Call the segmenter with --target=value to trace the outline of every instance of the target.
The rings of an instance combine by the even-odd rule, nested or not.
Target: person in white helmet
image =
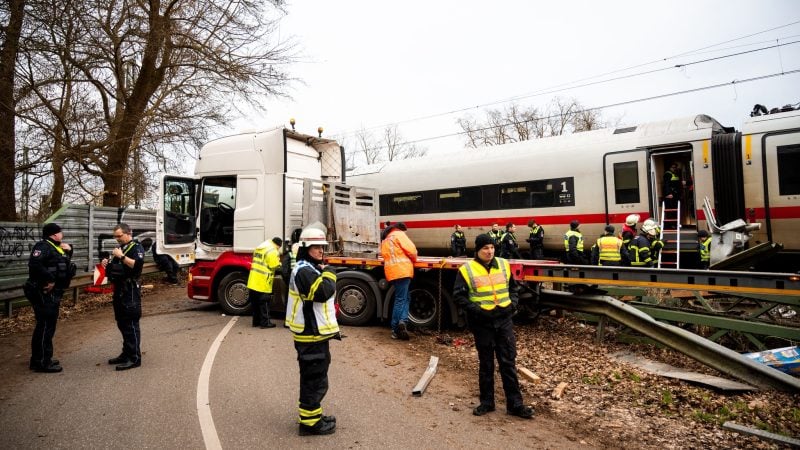
[[[300,388],[298,405],[299,417],[299,435],[325,435],[334,433],[336,428],[336,417],[323,415],[321,403],[328,390],[328,371],[331,361],[329,343],[330,339],[341,339],[334,305],[337,276],[333,268],[323,263],[324,247],[328,244],[324,231],[314,227],[305,227],[300,236],[300,244],[296,257],[297,261],[289,280],[289,301],[286,311],[286,323],[293,334],[295,347],[297,351],[300,375]]]

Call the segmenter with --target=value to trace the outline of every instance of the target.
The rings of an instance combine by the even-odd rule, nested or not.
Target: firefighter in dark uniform
[[[289,302],[286,309],[286,323],[293,334],[295,348],[297,352],[300,375],[300,388],[298,405],[299,419],[298,435],[325,435],[335,433],[336,417],[323,415],[321,403],[328,390],[328,371],[331,361],[329,343],[330,339],[341,339],[339,327],[336,318],[334,302],[337,277],[334,268],[323,264],[324,246],[328,245],[324,231],[313,227],[306,227],[300,235],[300,244],[297,255],[297,262],[289,281]]]
[[[527,241],[530,245],[531,253],[531,258],[535,260],[540,260],[544,258],[543,249],[544,230],[542,226],[538,225],[534,219],[530,219],[528,226],[530,229]]]
[[[656,227],[654,223],[652,224],[644,223],[639,234],[631,240],[629,247],[629,256],[631,267],[653,267],[653,262],[651,252],[651,240],[655,238],[656,231]]]
[[[495,410],[494,389],[494,360],[496,356],[506,398],[506,410],[508,414],[530,419],[534,413],[533,408],[524,404],[519,385],[515,363],[516,355],[516,342],[513,330],[512,317],[517,308],[518,300],[517,287],[507,260],[494,257],[494,239],[487,234],[480,234],[475,239],[476,257],[460,267],[454,286],[454,297],[456,303],[467,315],[469,329],[473,333],[479,360],[479,380],[480,404],[472,410],[474,415],[480,416]]]
[[[461,230],[461,226],[457,224],[454,231],[451,236],[451,256],[458,257],[466,255],[466,241],[465,234]]]
[[[582,234],[579,229],[580,223],[577,219],[570,222],[570,230],[567,231],[564,236],[564,242],[566,255],[565,258],[565,262],[569,264],[577,264],[581,265],[586,263],[584,252],[584,242]]]
[[[55,373],[63,370],[58,360],[53,359],[53,338],[58,320],[60,303],[65,289],[69,286],[71,279],[75,274],[76,267],[71,261],[73,250],[69,244],[62,242],[63,234],[60,226],[55,223],[47,223],[42,230],[42,240],[34,245],[29,260],[29,277],[24,286],[24,292],[34,311],[36,323],[31,342],[31,355],[29,367],[36,372]]]
[[[500,242],[500,257],[505,258],[521,259],[518,249],[519,246],[516,240],[515,234],[516,226],[512,223],[508,223],[506,226],[506,231],[502,234]]]
[[[700,268],[705,270],[710,268],[710,259],[711,244],[712,240],[707,230],[698,230],[698,249],[700,257]]]
[[[132,238],[132,232],[130,226],[125,223],[120,223],[113,228],[113,235],[120,246],[113,250],[110,259],[104,259],[102,263],[106,271],[106,275],[114,285],[113,300],[114,313],[118,328],[122,334],[123,342],[122,353],[118,356],[108,360],[109,365],[116,365],[116,370],[126,370],[141,366],[141,338],[139,322],[141,315],[141,284],[140,279],[144,258],[144,251],[142,246]]]

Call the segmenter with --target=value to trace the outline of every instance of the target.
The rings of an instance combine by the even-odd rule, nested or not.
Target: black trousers
[[[115,285],[113,297],[113,303],[115,318],[117,326],[121,333],[123,340],[122,350],[121,355],[133,362],[141,362],[141,336],[139,323],[141,316],[141,294],[139,282],[132,280],[126,280]]]
[[[63,294],[63,290],[54,290],[49,293],[42,293],[37,301],[31,301],[35,316],[36,323],[31,340],[31,353],[30,366],[33,368],[50,366],[53,354],[53,339],[56,329],[59,314],[60,304]]]
[[[531,255],[532,259],[536,260],[540,260],[544,259],[543,248],[539,247],[532,247],[531,250]]]
[[[494,361],[496,357],[506,399],[506,410],[512,410],[522,406],[523,402],[515,365],[516,353],[516,343],[511,316],[493,320],[470,320],[470,330],[474,336],[479,359],[479,377],[480,405],[495,407],[494,392]]]
[[[321,419],[322,415],[321,403],[328,390],[328,370],[331,360],[331,356],[329,348],[329,340],[313,343],[302,343],[295,341],[295,346],[297,353],[300,372],[299,415],[299,422],[306,425],[312,426]]]
[[[248,298],[252,307],[252,317],[253,319],[252,326],[255,327],[265,326],[270,323],[269,306],[272,297],[272,293],[265,293],[257,291],[248,288]]]

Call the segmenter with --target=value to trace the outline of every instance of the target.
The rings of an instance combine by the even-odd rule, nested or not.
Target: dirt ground
[[[644,345],[621,344],[613,341],[613,332],[600,344],[595,343],[596,329],[568,315],[562,316],[542,316],[532,324],[517,326],[518,367],[529,369],[540,378],[536,382],[521,378],[525,400],[535,407],[538,421],[559,423],[579,436],[592,436],[585,444],[606,448],[670,449],[675,448],[781,448],[775,444],[725,430],[720,425],[728,421],[797,438],[800,434],[800,395],[775,392],[723,393],[678,380],[653,375],[609,357],[614,352],[627,351],[689,370],[719,376],[723,375],[675,352]],[[397,358],[404,358],[403,352],[416,354],[435,354],[441,357],[435,383],[453,386],[473,386],[477,396],[477,358],[471,334],[465,331],[448,330],[442,333],[416,331],[408,346],[396,346]],[[27,361],[33,318],[29,308],[21,308],[10,318],[0,318],[0,375],[8,388],[24,381],[26,374],[15,362]],[[97,328],[97,310],[110,307],[110,296],[92,296],[84,294],[77,303],[66,299],[59,323],[78,321],[82,326],[60,327],[56,337],[56,347],[79,345],[83,336]],[[144,315],[154,315],[210,306],[187,299],[184,286],[170,286],[154,280],[144,294]],[[561,396],[554,395],[560,384],[563,389]],[[498,398],[503,398],[498,378]]]

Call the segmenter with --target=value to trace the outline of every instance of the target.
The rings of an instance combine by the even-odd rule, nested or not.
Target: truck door
[[[648,193],[646,149],[617,152],[604,155],[604,176],[606,216],[607,223],[618,225],[624,223],[627,216],[635,213],[640,215],[642,220],[649,217],[649,197]]]
[[[156,217],[156,235],[158,252],[162,254],[168,254],[180,264],[190,264],[194,262],[195,254],[195,242],[197,230],[197,212],[196,196],[198,180],[192,177],[181,176],[162,173],[159,186],[159,205]]]

